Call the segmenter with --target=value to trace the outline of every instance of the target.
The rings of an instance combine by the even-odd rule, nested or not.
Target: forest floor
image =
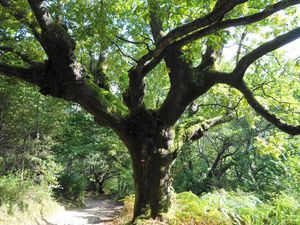
[[[122,204],[114,201],[108,197],[103,197],[96,199],[92,198],[88,198],[85,202],[85,208],[76,208],[72,209],[64,210],[53,215],[48,218],[44,219],[39,225],[109,225],[112,220],[117,217],[120,212],[122,208]]]

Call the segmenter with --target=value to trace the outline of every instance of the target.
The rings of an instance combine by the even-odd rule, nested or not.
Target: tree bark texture
[[[135,188],[135,196],[134,219],[142,215],[147,215],[156,218],[160,217],[161,213],[169,211],[172,182],[170,171],[171,166],[177,155],[171,149],[174,138],[172,134],[172,130],[164,127],[159,121],[155,114],[145,110],[141,114],[137,115],[130,119],[130,123],[128,132],[131,136],[130,140],[126,142],[131,156]]]
[[[149,213],[152,218],[160,217],[160,213],[167,212],[171,204],[170,200],[171,194],[172,181],[170,173],[170,168],[174,159],[168,154],[164,155],[163,153],[164,149],[158,150],[153,147],[153,146],[146,144],[146,146],[142,147],[142,151],[135,155],[133,159],[132,158],[133,164],[134,179],[135,189],[135,200],[134,215],[134,219],[142,215],[146,215]]]

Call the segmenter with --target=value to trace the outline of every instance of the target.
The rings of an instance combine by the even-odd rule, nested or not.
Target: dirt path
[[[108,225],[111,220],[117,216],[122,208],[122,204],[115,202],[110,199],[106,197],[103,197],[99,199],[94,199],[90,198],[85,201],[86,208],[80,208],[62,211],[44,220],[44,224],[40,224],[43,225],[99,225]]]

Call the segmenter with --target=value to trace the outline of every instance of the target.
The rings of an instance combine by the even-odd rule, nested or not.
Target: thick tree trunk
[[[93,190],[94,191],[101,195],[104,194],[104,189],[103,191],[104,187],[104,182],[101,178],[99,179],[97,175],[98,174],[94,174],[94,180],[95,178]]]
[[[91,181],[89,185],[89,191],[96,192],[97,188],[97,186],[96,182],[92,181]]]
[[[98,185],[98,194],[103,195],[104,193],[104,182],[99,182]]]
[[[159,218],[163,212],[167,212],[171,203],[170,199],[171,195],[171,191],[172,181],[170,174],[170,169],[171,165],[174,160],[174,154],[169,154],[166,149],[155,149],[155,147],[149,147],[150,146],[144,147],[139,151],[135,151],[135,155],[132,155],[134,177],[135,187],[135,193],[134,220],[139,216],[143,215],[150,216],[153,218]]]
[[[172,181],[170,173],[171,166],[176,156],[176,151],[172,151],[173,147],[174,131],[172,127],[168,127],[161,123],[161,121],[156,112],[150,110],[140,109],[135,111],[127,121],[127,136],[120,136],[128,148],[132,162],[133,173],[135,188],[135,200],[133,220],[134,222],[138,216],[143,216],[155,218],[160,218],[162,213],[167,212],[171,204],[171,191]],[[129,107],[131,105],[129,101],[128,103]]]

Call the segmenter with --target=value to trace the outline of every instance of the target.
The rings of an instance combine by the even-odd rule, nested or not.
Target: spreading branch
[[[232,27],[243,26],[255,23],[260,21],[276,13],[281,10],[285,9],[292,6],[300,4],[300,0],[283,0],[283,1],[276,3],[275,4],[266,6],[264,10],[258,13],[253,14],[248,16],[244,16],[239,18],[232,19],[228,19],[211,25],[205,28],[192,33],[174,42],[173,45],[179,46],[181,47],[194,41],[205,36],[215,33],[220,30]]]
[[[125,130],[125,126],[123,123],[123,116],[127,114],[127,108],[112,94],[86,78],[87,77],[81,65],[77,62],[74,51],[75,49],[75,43],[67,32],[66,28],[59,24],[54,23],[43,0],[28,0],[30,6],[41,29],[41,43],[49,59],[43,64],[37,64],[27,69],[14,66],[9,66],[4,64],[0,64],[0,70],[1,74],[11,77],[15,77],[36,85],[40,87],[40,92],[45,95],[50,95],[78,103],[89,112],[95,116],[95,120],[100,124],[113,128],[125,142],[127,138]]]
[[[19,51],[14,48],[6,46],[0,46],[0,52],[10,52],[16,55],[26,63],[30,65],[32,65],[35,63],[32,59],[31,60],[29,56],[24,53]]]
[[[300,134],[300,126],[294,126],[287,124],[279,119],[273,114],[263,107],[255,98],[253,92],[248,88],[246,84],[243,80],[244,75],[247,69],[254,61],[270,52],[275,50],[295,40],[300,37],[300,28],[296,28],[291,31],[277,37],[272,40],[265,43],[260,46],[244,56],[240,59],[232,73],[228,73],[216,72],[209,74],[211,75],[210,79],[213,79],[215,83],[224,83],[236,88],[242,93],[249,104],[254,110],[268,121],[274,125],[281,130],[289,134],[294,135]]]
[[[181,148],[183,144],[190,140],[193,141],[197,140],[203,137],[206,132],[210,129],[214,127],[228,122],[232,120],[233,119],[232,114],[227,114],[225,115],[219,116],[209,119],[204,119],[203,117],[195,116],[191,119],[191,118],[186,120],[188,121],[183,121],[176,127],[175,132],[176,130],[175,141],[175,148],[177,151]]]
[[[257,113],[281,130],[289,134],[294,135],[300,134],[300,126],[294,126],[287,124],[263,107],[255,98],[252,89],[251,91],[243,80],[238,80],[234,79],[234,73],[229,73],[215,72],[210,74],[215,83],[223,83],[235,88],[241,92],[249,104]]]
[[[159,51],[159,49],[163,49],[164,48],[178,38],[182,37],[188,34],[189,33],[206,26],[212,24],[217,21],[221,20],[224,16],[224,15],[230,11],[235,7],[240,4],[247,2],[247,0],[236,0],[232,1],[218,1],[214,10],[210,13],[191,22],[178,27],[169,32],[167,35],[162,38],[160,42],[155,51]],[[158,53],[154,53],[155,56]]]
[[[256,112],[278,128],[283,131],[287,133],[292,135],[296,135],[300,134],[300,126],[293,126],[288,124],[284,122],[266,109],[257,101],[253,94],[253,93],[247,86],[244,82],[240,82],[238,85],[234,85],[236,89],[237,89],[242,93],[249,104]]]
[[[13,1],[5,0],[0,0],[0,5],[6,9],[15,19],[29,28],[36,39],[41,43],[41,37],[39,32],[38,31],[38,27],[39,27],[36,21],[33,21],[28,18],[27,15],[26,11],[23,11],[23,9],[19,7],[16,7],[16,5],[14,5],[18,3],[13,3]]]
[[[71,101],[78,103],[89,112],[94,115],[97,121],[102,125],[109,126],[115,130],[119,135],[125,139],[125,128],[123,124],[122,114],[126,113],[126,109],[119,106],[110,105],[108,100],[106,98],[110,99],[114,97],[106,91],[100,88],[95,84],[90,81],[86,81],[85,83],[74,83],[72,82],[65,85],[65,91],[62,96],[56,96],[66,100]],[[45,94],[49,94],[54,95],[53,90],[50,90],[51,94],[46,92],[50,89],[54,89],[59,87],[59,83],[57,81],[49,79],[49,72],[46,64],[36,64],[29,68],[25,68],[16,66],[8,65],[0,63],[0,74],[8,77],[12,77],[17,78],[40,87],[40,91]],[[117,99],[113,102],[117,103]]]
[[[184,36],[191,32],[209,25],[214,23],[222,19],[224,15],[233,9],[234,7],[247,1],[248,0],[236,0],[232,1],[225,1],[218,6],[220,7],[215,7],[213,11],[205,16],[199,18],[191,22],[178,27],[169,32],[169,33],[162,38],[161,32],[162,30],[162,26],[158,19],[157,15],[153,14],[150,14],[151,21],[151,27],[154,38],[156,41],[157,47],[151,52],[145,55],[140,59],[136,68],[138,71],[142,71],[146,73],[152,70],[164,57],[167,48],[172,49],[171,45],[176,39]],[[153,1],[147,1],[151,2],[150,6],[151,8],[151,4],[158,4]],[[150,13],[154,11],[150,10]],[[179,46],[175,46],[178,48]]]
[[[43,31],[47,31],[49,27],[53,22],[53,20],[45,4],[44,0],[28,0],[28,1],[35,16],[39,24]]]
[[[179,48],[184,46],[194,41],[209,35],[215,33],[220,30],[232,27],[236,27],[238,26],[252,24],[262,20],[270,16],[279,11],[295,5],[300,4],[300,0],[285,0],[272,5],[266,6],[264,10],[258,13],[234,19],[229,19],[219,22],[214,23],[210,23],[204,28],[191,33],[184,36],[180,36],[175,40],[171,39],[172,41],[167,42],[164,45],[160,44],[151,52],[142,57],[138,62],[137,68],[142,71],[147,72],[151,71],[164,57],[167,53],[169,49]],[[165,39],[168,35],[164,37]]]
[[[189,138],[191,140],[197,140],[201,138],[205,133],[206,132],[213,127],[229,122],[233,119],[232,114],[229,114],[225,115],[216,117],[206,120],[203,122],[197,125],[198,130],[197,128],[195,131]]]
[[[1,74],[8,77],[14,77],[23,80],[32,84],[39,85],[40,81],[40,75],[44,72],[45,66],[44,64],[36,64],[33,66],[29,68],[27,68],[0,63],[0,74]]]
[[[261,45],[259,47],[242,57],[237,64],[232,74],[233,74],[234,79],[238,80],[242,79],[248,67],[255,61],[266,54],[279,48],[299,38],[300,38],[300,27],[299,27],[297,28],[296,28],[291,31],[277,37],[272,40]]]

